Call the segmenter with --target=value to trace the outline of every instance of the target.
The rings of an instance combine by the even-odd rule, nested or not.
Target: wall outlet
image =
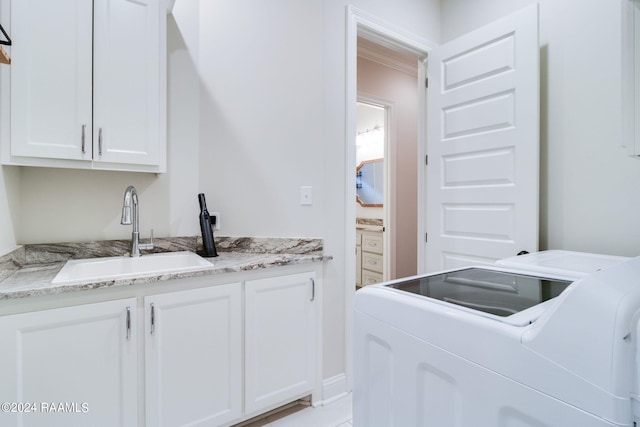
[[[218,212],[214,212],[210,214],[211,219],[215,218],[215,220],[216,221],[212,222],[214,232],[216,230],[220,230],[220,213]]]

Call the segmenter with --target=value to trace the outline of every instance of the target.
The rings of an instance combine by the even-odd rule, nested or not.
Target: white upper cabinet
[[[10,76],[11,101],[10,106],[11,139],[10,150],[3,149],[3,164],[158,172],[164,172],[166,167],[166,9],[162,0],[69,0],[62,2],[46,0],[33,0],[28,2],[13,1],[11,5],[12,61]]]
[[[17,156],[80,160],[91,160],[92,88],[92,8],[90,0],[76,0],[64,2],[53,2],[49,0],[13,1],[12,8],[12,34],[13,38],[11,74],[11,155]]]
[[[161,93],[165,93],[165,54],[160,51],[166,45],[159,42],[166,37],[166,19],[158,0],[137,1],[121,0],[101,0],[94,3],[94,115],[93,126],[94,158],[95,162],[106,162],[147,165],[164,165],[164,145],[157,142],[165,139],[165,101]]]

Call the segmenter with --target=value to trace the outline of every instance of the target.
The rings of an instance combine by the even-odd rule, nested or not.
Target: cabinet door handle
[[[85,147],[85,139],[86,125],[83,124],[82,126],[81,141],[81,150],[83,154],[86,152]]]
[[[98,140],[99,156],[102,156],[102,129],[100,126],[98,136]]]
[[[127,307],[126,320],[126,336],[127,340],[129,340],[131,335],[131,314],[130,307]]]
[[[151,313],[150,314],[150,334],[152,335],[154,334],[155,326],[155,308],[153,303],[151,303],[150,306]]]
[[[315,299],[315,282],[314,278],[310,278],[311,283],[312,287],[312,295],[310,301],[314,301]]]

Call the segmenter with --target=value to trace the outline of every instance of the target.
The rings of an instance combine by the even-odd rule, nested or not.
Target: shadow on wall
[[[0,166],[2,172],[0,175],[0,200],[6,200],[6,204],[0,204],[0,253],[13,249],[16,244],[16,240],[15,231],[19,224],[20,215],[19,214],[19,184],[20,168],[9,166]]]
[[[539,250],[545,250],[550,249],[548,240],[549,228],[549,170],[549,122],[547,113],[549,100],[548,63],[548,45],[544,45],[540,47],[540,70],[539,74],[540,80],[540,161],[540,219]]]

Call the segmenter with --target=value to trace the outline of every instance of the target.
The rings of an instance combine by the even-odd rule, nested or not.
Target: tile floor
[[[257,420],[245,425],[244,427],[348,427],[352,427],[352,398],[350,393],[349,395],[333,402],[325,406],[320,406],[315,408],[310,406],[297,405],[267,417],[263,419]]]

